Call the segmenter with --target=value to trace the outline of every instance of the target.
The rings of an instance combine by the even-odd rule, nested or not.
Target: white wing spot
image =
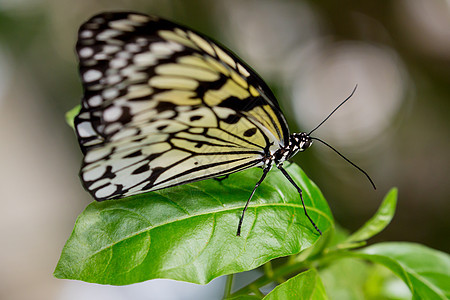
[[[97,70],[92,69],[87,71],[83,74],[83,78],[85,82],[92,82],[98,80],[102,77],[102,73],[101,72]]]
[[[176,52],[182,51],[184,48],[183,46],[179,44],[172,41],[170,41],[167,43],[167,47],[171,49]]]
[[[147,46],[149,42],[145,38],[139,37],[138,39],[137,37],[136,43],[141,46],[144,47],[142,46]]]
[[[85,181],[90,181],[98,179],[104,174],[106,170],[106,166],[104,165],[99,165],[94,168],[91,169],[84,172],[82,176]]]
[[[110,57],[105,53],[98,53],[94,55],[94,59],[97,60],[106,60]]]
[[[118,52],[121,48],[119,46],[115,45],[105,45],[103,48],[103,52],[107,53],[105,54],[110,54]]]
[[[122,31],[133,31],[134,27],[131,25],[129,20],[123,19],[122,20],[118,20],[109,22],[109,26],[114,29]]]
[[[94,135],[95,135],[95,131],[94,131],[90,122],[83,122],[77,125],[77,131],[80,137],[88,137]]]
[[[106,99],[111,99],[116,98],[119,94],[119,93],[118,89],[114,88],[108,88],[110,89],[106,89],[102,92],[102,96]]]
[[[174,50],[169,47],[169,43],[161,42],[156,42],[158,43],[153,43],[150,48],[150,51],[158,55],[164,56],[168,56],[174,52]]]
[[[145,53],[138,54],[134,56],[133,60],[136,64],[146,66],[150,65],[154,65],[156,63],[157,59],[153,53],[149,52],[145,52]]]
[[[94,190],[100,187],[105,185],[106,184],[110,184],[110,180],[111,181],[109,178],[99,178],[99,179],[93,182],[89,187],[90,190]]]
[[[122,52],[118,52],[117,55],[118,58],[129,59],[132,57],[132,53],[131,53],[127,51],[120,51]]]
[[[133,53],[139,52],[141,49],[141,47],[139,45],[135,44],[128,44],[125,46],[125,50]]]
[[[85,30],[81,32],[80,35],[81,38],[85,38],[84,39],[93,37],[93,32],[90,30]]]
[[[104,132],[106,134],[110,134],[116,131],[118,131],[124,126],[120,123],[112,123],[112,124],[105,127]]]
[[[98,198],[104,198],[110,196],[116,191],[116,187],[113,186],[113,185],[109,185],[96,191],[95,196]]]
[[[150,19],[150,17],[141,15],[134,14],[130,14],[128,17],[128,19],[135,22],[144,23],[148,22]]]
[[[102,103],[103,99],[102,100],[101,96],[97,95],[92,97],[87,100],[90,106],[94,107],[98,106]]]
[[[139,71],[135,66],[131,65],[126,68],[122,69],[120,72],[122,76],[127,77],[129,81],[134,81],[147,79],[145,78],[149,77],[145,74],[147,73],[139,72],[137,71]]]
[[[87,153],[85,156],[85,162],[88,163],[96,161],[100,159],[103,159],[111,153],[111,149],[109,148],[97,148],[93,150],[88,152]]]
[[[81,49],[80,49],[79,53],[80,57],[87,58],[93,55],[94,52],[92,48],[88,47],[86,47]]]
[[[128,129],[123,129],[116,134],[111,138],[111,141],[116,141],[121,139],[128,138],[134,136],[136,136],[138,132],[138,129],[136,128],[126,128]]]
[[[106,41],[121,34],[121,31],[116,30],[112,29],[108,29],[100,33],[96,36],[96,39],[102,41]]]
[[[153,93],[153,92],[152,88],[147,85],[133,85],[128,88],[128,92],[127,96],[129,99],[142,97],[147,96],[148,96]]]
[[[122,113],[122,109],[119,107],[115,106],[111,106],[104,111],[103,117],[105,121],[109,122],[113,122],[117,120],[121,117]]]
[[[119,69],[127,65],[127,61],[126,59],[116,58],[110,61],[110,66],[115,69]]]
[[[122,77],[121,76],[116,74],[117,75],[114,75],[108,76],[107,81],[108,84],[111,85],[119,83],[122,79]]]

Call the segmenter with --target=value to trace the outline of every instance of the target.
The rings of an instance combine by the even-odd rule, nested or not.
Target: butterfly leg
[[[226,174],[228,175],[224,175],[219,177],[213,178],[215,180],[221,182],[229,177],[230,174]]]
[[[247,201],[242,213],[241,217],[240,217],[237,231],[236,235],[239,236],[240,236],[242,224],[243,223],[244,215],[253,196],[255,192],[258,187],[263,181],[270,170],[271,168],[271,166],[266,166],[263,171],[263,174],[259,181],[256,184],[248,200]]]
[[[301,189],[290,176],[282,166],[283,165],[277,165],[278,168],[288,180],[297,190],[300,196],[300,197],[304,210],[306,216],[317,231],[321,236],[323,234],[314,222],[310,217],[307,212],[302,195],[302,191]]]

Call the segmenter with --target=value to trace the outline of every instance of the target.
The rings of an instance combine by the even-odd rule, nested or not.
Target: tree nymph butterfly
[[[290,133],[287,123],[271,90],[255,72],[230,51],[199,32],[157,17],[131,12],[109,12],[95,15],[80,27],[76,49],[79,60],[79,69],[84,91],[81,110],[75,119],[75,126],[80,146],[84,156],[80,176],[84,188],[98,201],[120,198],[206,179],[219,177],[254,167],[261,167],[263,172],[246,203],[239,220],[237,233],[239,237],[245,212],[257,188],[265,178],[270,169],[275,165],[298,191],[306,215],[317,231],[321,233],[308,214],[303,202],[302,191],[283,167],[283,162],[311,145],[314,138],[310,136],[323,122],[309,133]]]

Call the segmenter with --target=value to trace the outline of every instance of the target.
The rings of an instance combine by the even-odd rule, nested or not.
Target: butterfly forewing
[[[85,155],[80,175],[86,189],[98,200],[126,197],[135,194],[228,174],[256,166],[262,166],[264,158],[286,144],[289,134],[288,129],[274,96],[258,75],[228,50],[202,35],[187,28],[159,18],[135,13],[107,13],[95,16],[80,27],[77,49],[84,92],[81,111],[75,120],[80,145]]]

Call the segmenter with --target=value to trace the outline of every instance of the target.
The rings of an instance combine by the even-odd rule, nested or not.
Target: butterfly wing
[[[80,173],[84,187],[98,200],[113,199],[228,174],[264,164],[264,158],[286,144],[289,134],[287,124],[271,91],[258,75],[228,50],[199,33],[163,19],[136,13],[105,13],[93,17],[81,26],[77,46],[84,96],[80,113],[74,120],[81,149],[85,155]]]

